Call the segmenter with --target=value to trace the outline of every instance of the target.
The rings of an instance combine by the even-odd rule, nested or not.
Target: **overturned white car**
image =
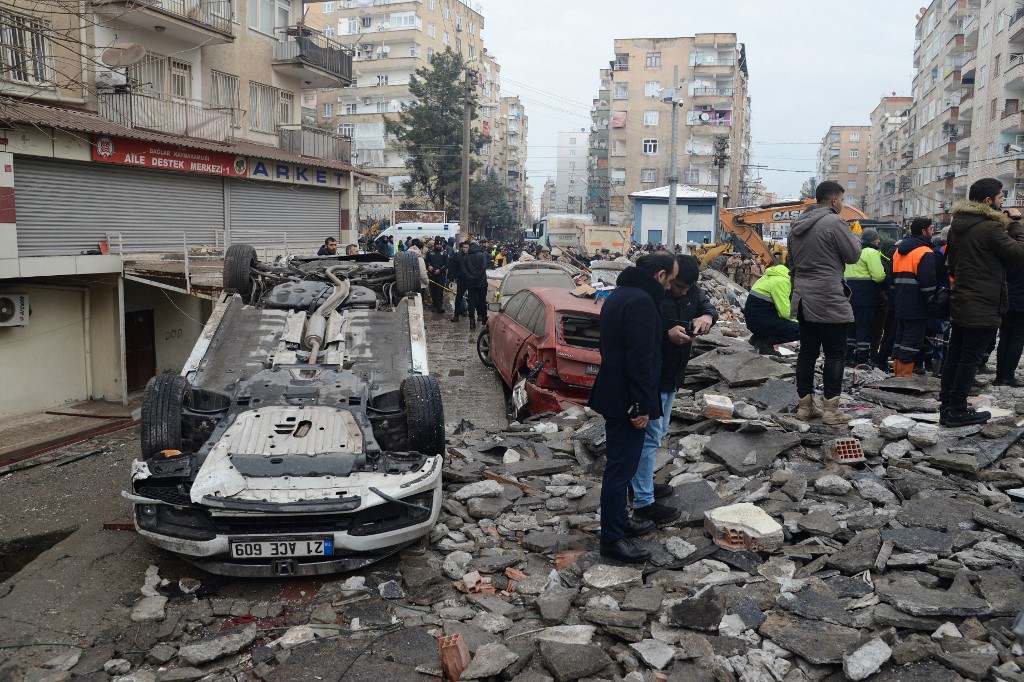
[[[355,569],[384,558],[429,533],[439,515],[445,422],[438,383],[428,374],[422,304],[418,291],[418,256],[377,264],[374,259],[335,257],[292,259],[276,264],[259,263],[251,246],[233,245],[227,252],[224,279],[225,290],[181,374],[156,376],[147,386],[142,411],[142,460],[134,462],[131,499],[138,532],[154,544],[178,554],[211,573],[240,576],[310,575]]]

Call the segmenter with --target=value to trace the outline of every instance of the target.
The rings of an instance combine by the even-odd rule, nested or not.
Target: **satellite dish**
[[[116,44],[104,50],[101,56],[101,61],[106,65],[110,67],[127,67],[138,63],[142,61],[146,55],[146,50],[142,45],[135,43],[123,43]]]
[[[709,114],[705,112],[699,115],[700,120],[705,121],[709,121],[710,119],[710,114]]]

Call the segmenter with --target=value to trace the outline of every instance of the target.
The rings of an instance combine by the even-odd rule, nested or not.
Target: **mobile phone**
[[[638,403],[634,403],[627,411],[627,416],[632,419],[640,415],[640,409]]]

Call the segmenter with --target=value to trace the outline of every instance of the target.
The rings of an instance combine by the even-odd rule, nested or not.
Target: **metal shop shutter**
[[[97,247],[107,234],[121,233],[125,252],[182,251],[184,232],[190,245],[213,245],[216,241],[215,232],[224,230],[223,180],[219,177],[197,175],[17,156],[15,162],[16,214],[19,252],[20,256],[71,255]],[[111,237],[111,252],[117,249],[116,237]]]
[[[316,251],[327,236],[339,236],[341,221],[341,190],[233,179],[229,181],[230,204],[230,243],[250,243],[258,247],[282,247],[286,239],[289,251]]]

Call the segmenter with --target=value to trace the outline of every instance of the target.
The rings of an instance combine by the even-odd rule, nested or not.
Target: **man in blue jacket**
[[[648,533],[656,527],[653,521],[630,518],[626,512],[627,486],[636,473],[642,452],[648,421],[662,417],[662,407],[658,389],[661,372],[662,330],[658,304],[678,274],[678,264],[669,252],[657,252],[640,258],[635,267],[626,268],[619,276],[616,288],[604,303],[600,317],[600,338],[601,366],[589,402],[590,407],[604,416],[606,424],[606,462],[601,491],[601,536],[600,551],[603,556],[626,562],[645,562],[651,553],[635,546],[626,537]]]

